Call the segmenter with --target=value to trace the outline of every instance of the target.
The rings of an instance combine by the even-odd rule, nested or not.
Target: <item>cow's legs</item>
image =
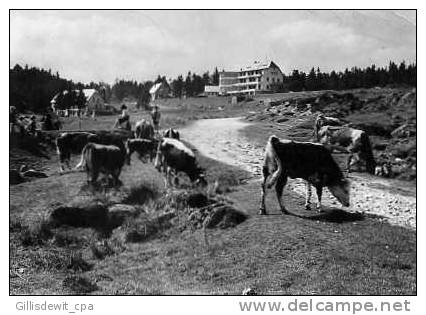
[[[95,170],[92,170],[91,173],[91,183],[94,184],[95,184],[97,180],[99,175],[99,171]]]
[[[269,172],[268,167],[264,166],[263,169],[263,180],[261,186],[261,204],[259,210],[259,214],[262,215],[266,214],[265,199],[267,190],[266,189],[266,182],[268,178],[269,174]]]
[[[350,154],[347,161],[347,172],[350,173],[351,166],[353,166],[360,162],[360,159],[358,154],[356,153],[350,153]]]
[[[68,158],[67,155],[62,152],[62,153],[59,154],[59,159],[60,171],[61,173],[65,172],[65,165],[67,164],[67,160],[69,160],[69,156]]]
[[[315,187],[316,189],[317,199],[317,203],[316,208],[318,212],[321,212],[322,210],[321,200],[322,196],[322,185],[321,187],[320,185]]]
[[[112,174],[113,175],[114,183],[115,186],[118,186],[120,182],[119,180],[120,172],[121,174],[121,169],[119,168],[115,170],[114,170]]]
[[[285,207],[282,200],[282,196],[283,190],[287,182],[287,176],[282,174],[281,174],[277,180],[275,187],[277,196],[278,202],[280,206],[280,209],[283,214],[288,214],[288,212]]]
[[[310,201],[312,193],[311,184],[307,181],[305,181],[306,194],[305,203],[305,209],[307,210],[311,210],[311,201]]]

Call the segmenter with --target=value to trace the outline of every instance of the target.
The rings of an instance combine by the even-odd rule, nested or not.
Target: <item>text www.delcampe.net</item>
[[[260,302],[246,301],[239,301],[239,310],[243,312],[344,312],[354,314],[361,312],[411,312],[410,303],[407,299],[400,301],[363,302],[355,301],[314,301],[313,299],[301,300],[296,298],[289,301]]]

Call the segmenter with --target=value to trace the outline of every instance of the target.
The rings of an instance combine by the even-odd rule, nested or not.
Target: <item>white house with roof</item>
[[[238,71],[223,71],[219,73],[219,93],[223,95],[230,94],[246,94],[253,95],[259,92],[263,93],[272,92],[274,91],[275,87],[283,82],[283,74],[279,66],[272,61],[262,63],[255,60],[254,64],[242,68]]]
[[[149,92],[151,96],[151,100],[153,101],[160,98],[165,98],[169,96],[171,90],[169,84],[166,82],[160,82],[155,84],[154,84],[151,88]]]
[[[101,111],[105,110],[105,103],[103,98],[101,94],[95,89],[83,89],[81,90],[84,95],[86,99],[86,103],[85,105],[87,110],[90,111]],[[64,95],[68,93],[69,92],[65,90],[65,91],[57,93],[52,99],[50,103],[51,103],[52,108],[55,108],[56,104],[58,98],[60,93],[63,93]],[[78,90],[74,90],[77,94],[81,92]]]

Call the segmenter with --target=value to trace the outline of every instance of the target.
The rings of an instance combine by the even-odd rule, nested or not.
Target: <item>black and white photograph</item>
[[[159,10],[9,9],[9,296],[74,296],[78,295],[125,296],[225,296],[324,296],[417,296],[417,10],[379,9],[222,10]],[[246,299],[237,306],[241,312],[258,306]],[[371,307],[377,311],[399,310],[390,304]],[[32,303],[22,302],[15,310],[34,310]],[[403,301],[400,310],[410,311]],[[287,304],[279,309],[292,311]]]

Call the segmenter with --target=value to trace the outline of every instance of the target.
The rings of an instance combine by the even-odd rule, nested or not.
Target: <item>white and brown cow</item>
[[[332,152],[335,150],[349,154],[347,161],[347,170],[349,173],[352,166],[364,160],[366,169],[370,174],[374,174],[376,164],[370,142],[369,138],[365,131],[348,127],[324,126],[319,129],[317,136],[317,141],[322,144],[323,144]]]
[[[344,177],[340,169],[328,150],[321,144],[306,142],[299,142],[287,140],[280,140],[275,136],[271,136],[268,141],[265,150],[265,157],[263,167],[262,195],[259,214],[266,214],[265,204],[266,188],[270,188],[275,185],[276,192],[281,211],[285,214],[288,213],[282,200],[282,194],[288,178],[301,178],[305,180],[306,184],[306,198],[305,207],[310,210],[311,184],[316,188],[317,198],[317,210],[321,212],[321,199],[323,187],[327,187],[331,192],[343,206],[349,206],[349,183]]]
[[[168,138],[163,138],[158,146],[155,162],[155,166],[159,171],[162,166],[166,173],[166,187],[171,183],[170,177],[173,171],[177,176],[177,173],[181,172],[185,173],[194,184],[199,184],[203,186],[207,186],[203,171],[197,164],[193,151],[180,141],[176,139]]]
[[[143,119],[139,121],[138,121],[135,126],[135,138],[146,139],[153,139],[154,137],[154,129],[153,125],[147,120]]]
[[[75,167],[78,168],[84,165],[87,175],[87,180],[89,184],[95,184],[100,172],[112,176],[115,185],[119,184],[119,177],[125,161],[125,152],[117,146],[111,145],[105,145],[93,143],[87,143],[83,149],[80,163]]]

